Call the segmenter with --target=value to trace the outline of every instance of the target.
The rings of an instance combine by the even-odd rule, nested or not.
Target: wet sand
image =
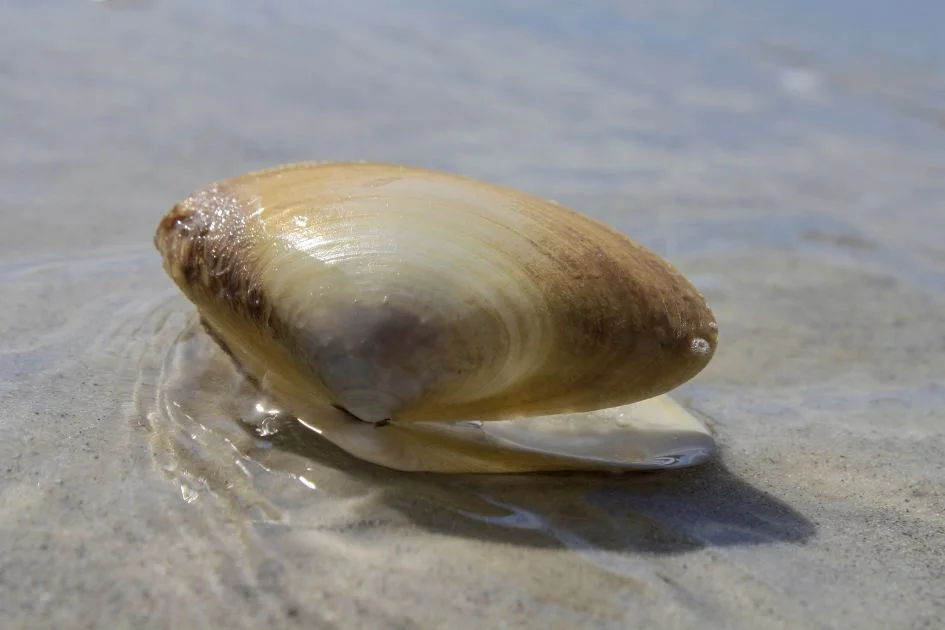
[[[170,627],[561,628],[934,628],[945,615],[945,244],[945,73],[945,55],[929,16],[902,14],[880,3],[781,4],[764,10],[729,0],[709,10],[679,0],[646,10],[646,3],[521,4],[515,12],[490,2],[466,10],[428,2],[332,6],[204,2],[60,2],[0,6],[0,216],[0,280],[6,304],[0,312],[0,492],[0,628]],[[720,322],[720,351],[705,372],[677,392],[676,399],[714,426],[722,452],[715,463],[683,471],[609,476],[549,475],[469,478],[397,473],[358,462],[281,417],[263,435],[240,422],[227,365],[199,340],[181,360],[181,340],[193,311],[164,274],[150,239],[161,216],[178,198],[206,182],[263,166],[304,159],[396,161],[463,172],[559,200],[619,228],[672,260],[704,291]],[[203,367],[200,382],[182,389],[178,361]]]

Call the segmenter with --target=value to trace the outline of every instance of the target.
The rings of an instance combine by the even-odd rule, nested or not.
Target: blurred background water
[[[945,614],[943,456],[945,345],[945,5],[934,0],[616,1],[347,2],[7,0],[0,4],[0,280],[5,304],[0,322],[0,493],[0,624],[3,628],[132,627],[631,627],[935,627]],[[723,451],[720,463],[680,473],[626,477],[548,476],[484,480],[403,475],[360,464],[284,424],[267,436],[244,429],[212,349],[179,345],[192,310],[164,275],[150,239],[161,216],[179,197],[212,180],[283,162],[312,159],[392,161],[457,171],[553,198],[607,222],[670,258],[705,292],[721,321],[721,349],[708,370],[680,391],[679,401],[715,423]],[[171,367],[185,352],[209,374],[186,402]]]

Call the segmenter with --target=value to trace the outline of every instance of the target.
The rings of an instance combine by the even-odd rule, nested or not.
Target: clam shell
[[[663,395],[633,404],[592,412],[574,413],[490,422],[430,423],[425,422],[394,424],[379,429],[362,422],[352,422],[345,413],[334,410],[301,420],[310,428],[356,457],[380,465],[407,471],[446,473],[517,473],[551,471],[612,471],[664,469],[692,466],[710,459],[715,452],[715,441],[709,429],[670,397]]]
[[[208,332],[252,380],[291,414],[329,426],[344,417],[348,428],[322,433],[356,455],[362,442],[361,456],[394,468],[452,470],[504,470],[588,467],[608,440],[590,446],[594,411],[620,407],[659,396],[695,376],[713,356],[718,326],[702,295],[665,260],[616,231],[571,210],[518,191],[451,174],[396,165],[306,163],[251,173],[202,188],[175,206],[162,222],[154,238],[168,273],[197,308]],[[683,435],[696,420],[663,399],[642,405],[643,416],[661,417]],[[620,431],[616,411],[601,426],[611,441]],[[644,454],[600,459],[642,463],[654,453]],[[399,455],[369,455],[381,440]]]

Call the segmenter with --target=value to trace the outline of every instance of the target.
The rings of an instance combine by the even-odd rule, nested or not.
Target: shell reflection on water
[[[639,469],[687,466],[706,460],[715,448],[710,431],[664,393],[696,376],[714,355],[717,323],[702,295],[669,263],[624,236],[580,214],[512,190],[453,175],[398,166],[362,164],[300,164],[252,173],[197,190],[165,216],[155,238],[167,271],[197,310],[207,335],[190,330],[188,339],[211,336],[242,373],[229,386],[266,392],[237,416],[253,417],[257,438],[273,434],[275,419],[289,416],[361,460],[401,470],[460,473]]]

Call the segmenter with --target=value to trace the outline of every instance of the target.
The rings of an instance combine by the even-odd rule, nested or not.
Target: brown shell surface
[[[701,293],[667,261],[607,226],[563,207],[514,190],[447,173],[387,164],[303,163],[251,173],[201,188],[175,206],[160,224],[155,239],[167,272],[197,308],[214,337],[251,377],[294,413],[331,404],[369,422],[487,420],[600,409],[643,400],[677,387],[703,369],[715,352],[718,325]]]

